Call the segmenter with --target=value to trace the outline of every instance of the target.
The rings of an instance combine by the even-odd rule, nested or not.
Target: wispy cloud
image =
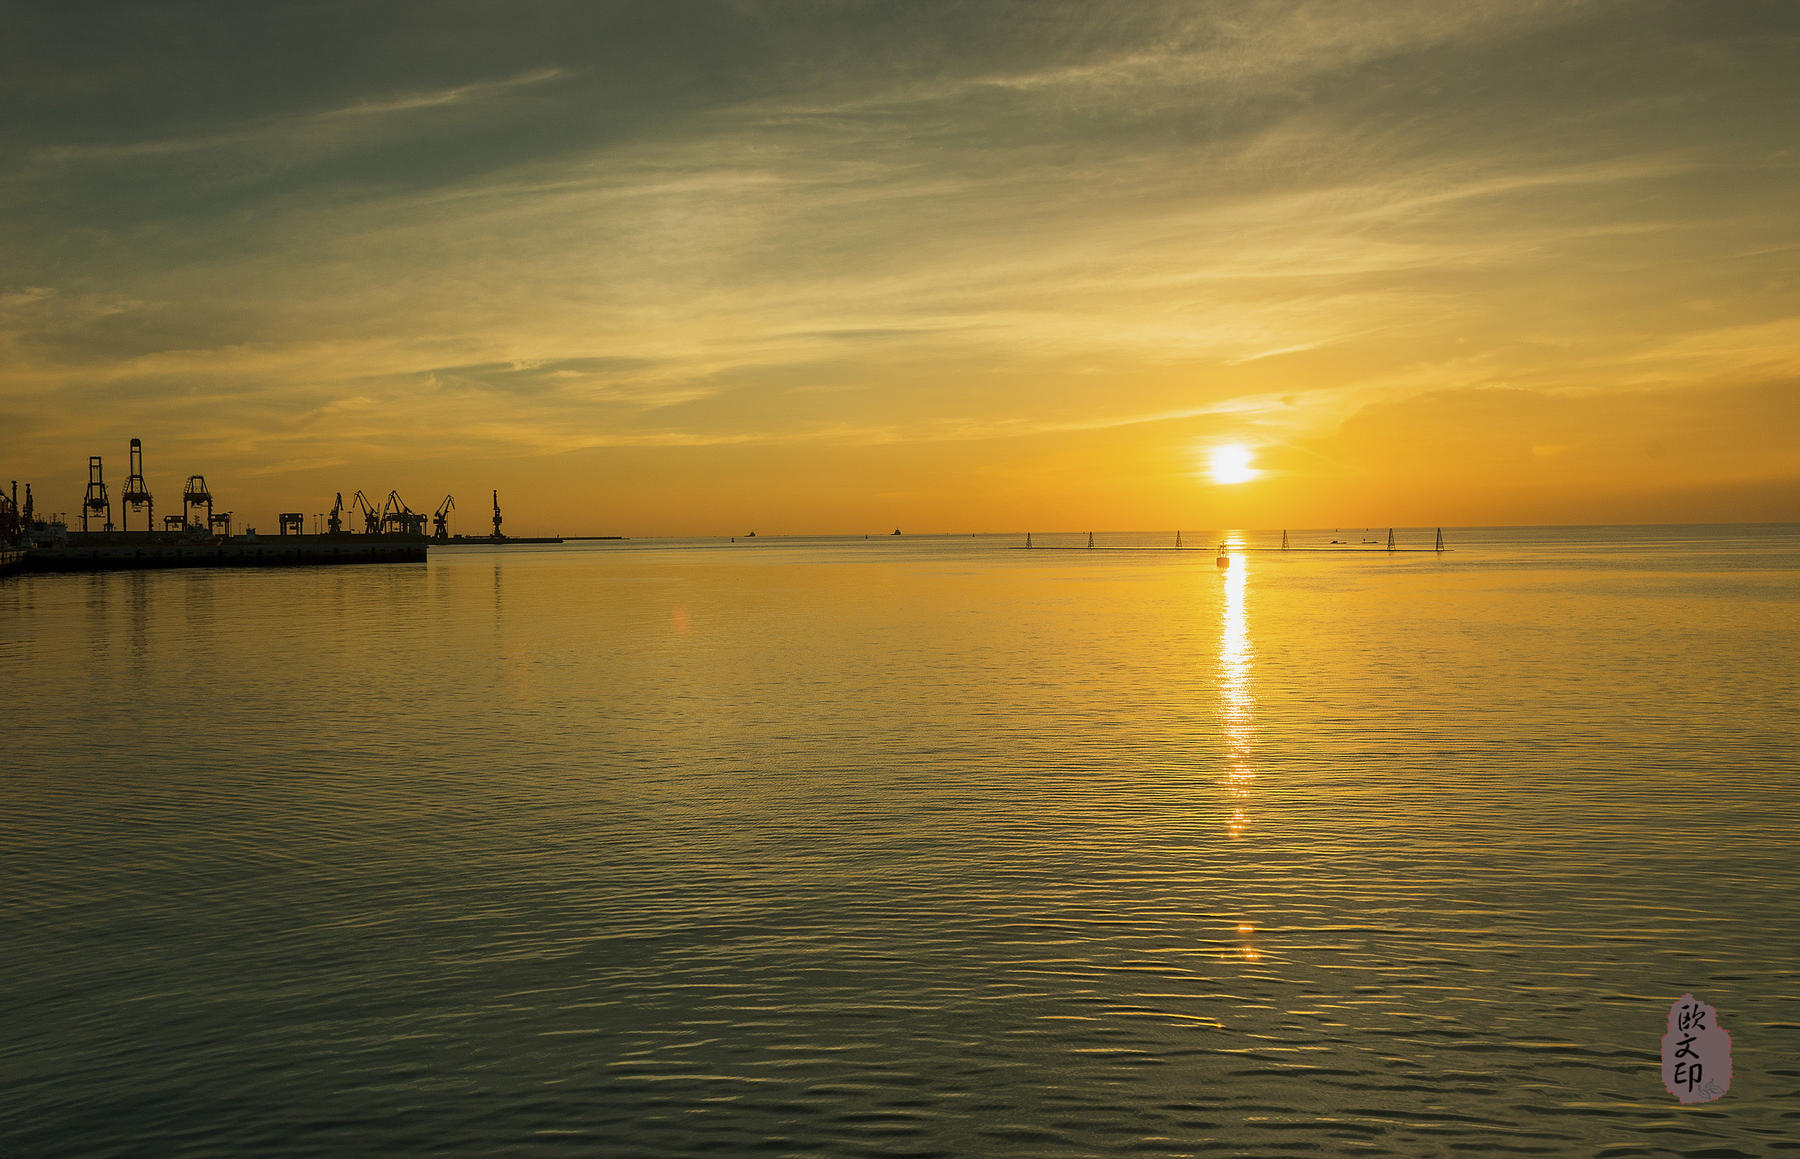
[[[568,74],[561,68],[542,68],[512,77],[364,100],[315,112],[252,118],[225,130],[189,136],[160,137],[141,140],[69,143],[36,147],[25,158],[26,165],[39,171],[69,164],[94,164],[252,147],[265,151],[296,147],[317,148],[343,142],[353,133],[389,130],[383,123],[421,111],[471,106],[523,89],[560,80]]]

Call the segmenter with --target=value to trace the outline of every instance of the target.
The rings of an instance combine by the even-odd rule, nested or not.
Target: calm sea
[[[429,565],[13,577],[0,587],[0,1155],[455,1155],[1774,1155],[1800,1142],[1800,527],[1785,527],[1445,530],[1452,552],[1277,551],[1278,533],[1235,536],[1231,568],[1214,566],[1219,532],[1188,532],[1178,553],[1170,535],[1017,537],[641,542],[434,551]],[[1731,1093],[1711,1104],[1680,1107],[1660,1084],[1659,1042],[1671,1001],[1688,991],[1717,1006],[1736,1049]],[[1387,539],[1382,530],[1293,533],[1296,548]]]

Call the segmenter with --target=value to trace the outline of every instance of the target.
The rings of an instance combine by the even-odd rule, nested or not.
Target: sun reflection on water
[[[1221,550],[1229,556],[1230,566],[1223,570],[1224,598],[1219,655],[1220,720],[1225,744],[1224,787],[1233,807],[1225,828],[1229,838],[1240,841],[1251,824],[1248,808],[1255,775],[1252,757],[1255,727],[1255,706],[1251,683],[1254,649],[1250,636],[1246,602],[1248,569],[1242,538],[1235,533],[1226,537]],[[1256,962],[1262,955],[1250,942],[1256,927],[1249,921],[1238,923],[1239,954],[1245,961]]]
[[[1219,674],[1222,727],[1226,745],[1226,783],[1228,794],[1238,802],[1232,823],[1234,838],[1249,822],[1243,806],[1255,777],[1252,764],[1254,733],[1254,701],[1251,689],[1251,669],[1255,651],[1250,639],[1246,606],[1247,563],[1237,536],[1225,541],[1232,565],[1224,571],[1225,603],[1221,631]]]

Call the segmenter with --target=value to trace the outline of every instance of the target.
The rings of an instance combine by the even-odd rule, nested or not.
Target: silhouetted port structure
[[[129,473],[121,497],[121,523],[129,531],[129,519],[125,509],[140,507],[145,508],[145,531],[154,530],[154,503],[143,474],[141,440],[133,437],[129,445]]]
[[[23,525],[30,521],[33,513],[30,485],[26,485],[25,499],[22,508],[18,493],[18,482],[13,480],[10,494],[0,490],[0,542],[12,543],[20,536]]]
[[[104,514],[103,531],[110,532],[114,530],[111,504],[103,477],[102,456],[89,456],[89,478],[81,512],[82,530],[87,533],[90,529],[90,517],[97,514]]]
[[[502,532],[502,516],[497,489],[492,492],[492,534],[487,536],[450,535],[448,531],[448,513],[455,508],[453,497],[447,496],[434,517],[433,543],[447,546],[492,544],[513,546],[539,544],[554,544],[564,542],[560,537],[509,537]],[[602,539],[616,539],[621,537],[614,536],[588,537]]]
[[[396,490],[390,490],[379,510],[359,488],[346,506],[342,492],[336,492],[324,533],[307,534],[305,513],[289,511],[278,514],[278,536],[266,539],[248,527],[234,536],[232,512],[215,510],[215,495],[202,474],[189,475],[182,490],[180,515],[165,515],[158,531],[153,496],[144,471],[142,440],[133,437],[129,444],[129,473],[119,497],[121,528],[117,525],[100,455],[89,456],[87,484],[80,509],[80,531],[72,531],[65,515],[40,519],[34,509],[31,483],[26,483],[21,503],[18,482],[0,496],[0,571],[31,570],[55,571],[207,566],[267,566],[375,562],[424,562],[428,543],[561,543],[560,539],[508,540],[501,536],[497,489],[494,494],[494,537],[451,537],[448,526],[455,499],[447,494],[433,516],[412,510]],[[363,516],[361,532],[345,528],[347,506]],[[143,512],[143,530],[133,530],[128,524],[139,509]],[[426,538],[426,519],[433,519],[433,537]]]
[[[359,510],[364,519],[364,534],[378,534],[380,530],[380,514],[373,506],[363,491],[359,489],[353,494],[353,506]]]
[[[205,507],[208,521],[205,526],[210,526],[211,522],[213,497],[203,476],[197,474],[189,477],[184,488],[183,505],[184,525],[197,525],[193,517],[193,510],[203,505]]]
[[[396,491],[391,490],[383,506],[379,527],[379,533],[423,536],[426,515],[413,512]]]
[[[30,487],[27,483],[25,498],[22,507],[18,493],[19,484],[16,480],[11,483],[11,494],[0,491],[0,574],[22,569],[27,554],[22,549],[25,530],[30,525],[33,513]]]

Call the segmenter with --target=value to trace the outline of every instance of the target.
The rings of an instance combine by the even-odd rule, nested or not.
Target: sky
[[[0,452],[0,480],[32,481],[40,510],[77,510],[90,454],[103,454],[115,501],[137,436],[161,518],[194,472],[240,520],[272,531],[276,511],[321,512],[358,488],[427,510],[456,494],[459,530],[479,533],[498,487],[510,532],[624,535],[1798,520],[1800,508],[1800,5],[1776,3],[1381,2],[557,3],[0,3]],[[1214,476],[1222,446],[1248,468]]]

